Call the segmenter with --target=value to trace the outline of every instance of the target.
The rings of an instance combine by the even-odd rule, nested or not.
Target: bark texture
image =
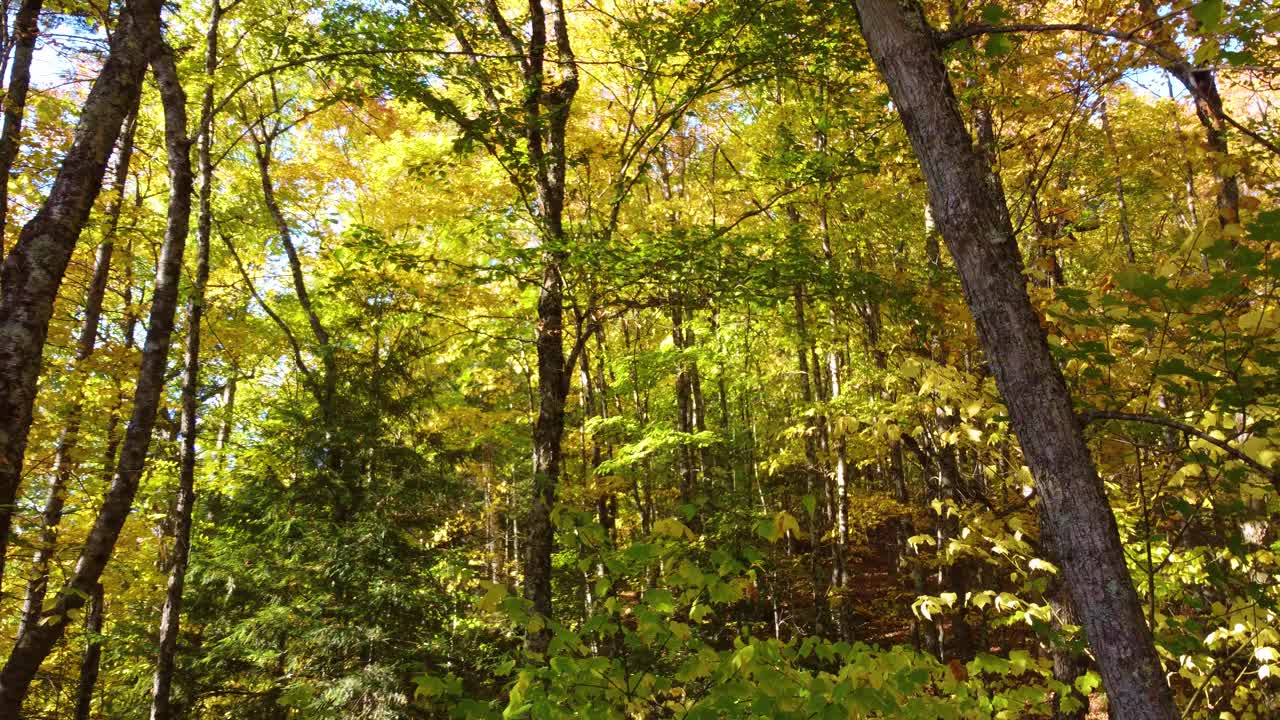
[[[17,717],[31,682],[39,668],[66,631],[71,611],[83,607],[98,583],[131,508],[146,459],[162,393],[177,304],[183,254],[188,231],[193,180],[191,168],[184,93],[178,82],[171,52],[162,42],[157,11],[147,23],[144,16],[134,17],[140,27],[139,41],[155,59],[156,75],[164,107],[166,146],[170,187],[167,223],[158,266],[147,333],[134,396],[134,405],[116,465],[116,472],[100,511],[88,534],[72,576],[50,609],[42,613],[40,621],[19,637],[0,673],[0,717]]]
[[[84,104],[71,147],[65,157],[45,203],[19,234],[19,239],[0,270],[0,444],[0,582],[3,578],[3,565],[31,422],[38,377],[53,303],[77,241],[98,194],[106,166],[124,120],[137,102],[147,63],[159,40],[160,0],[136,0],[128,4],[113,35],[107,59]]]
[[[563,338],[564,284],[561,267],[566,258],[563,217],[565,193],[566,153],[566,128],[572,102],[578,88],[577,71],[561,0],[554,2],[551,20],[552,36],[559,62],[559,81],[544,87],[547,18],[538,0],[530,1],[531,34],[525,63],[525,133],[532,165],[538,171],[535,180],[544,250],[537,308],[538,320],[535,340],[537,356],[538,406],[534,429],[534,477],[525,560],[525,597],[532,602],[534,611],[549,621],[552,613],[551,558],[554,547],[554,528],[551,516],[562,466],[562,440],[571,368],[566,368]],[[528,634],[525,647],[536,654],[545,652],[551,636],[546,628]]]
[[[86,620],[86,630],[87,640],[81,663],[80,679],[77,689],[74,716],[75,720],[89,720],[91,711],[93,694],[99,673],[101,654],[101,636],[103,625],[104,599],[103,585],[97,583],[90,599],[90,607]]]
[[[137,106],[126,120],[120,141],[113,184],[114,196],[108,211],[108,225],[103,240],[97,248],[92,278],[86,297],[75,359],[78,377],[71,393],[72,405],[56,445],[53,472],[42,515],[41,535],[33,556],[32,577],[28,583],[18,634],[22,634],[29,625],[37,619],[47,593],[50,561],[56,547],[57,529],[61,522],[68,487],[76,467],[73,453],[78,444],[83,410],[79,389],[84,373],[78,369],[94,352],[114,248],[115,235],[123,205],[123,195],[128,177],[133,148]]]
[[[198,150],[199,180],[196,271],[186,310],[186,342],[181,400],[181,442],[177,499],[174,509],[174,547],[160,623],[156,666],[153,677],[151,720],[169,720],[176,717],[171,698],[186,574],[189,565],[192,522],[195,499],[196,439],[198,427],[198,400],[200,376],[201,329],[208,278],[212,217],[211,199],[213,168],[211,151],[212,135],[213,91],[212,76],[218,65],[218,30],[223,11],[219,0],[213,0],[207,34],[205,62],[206,82],[202,97]],[[157,76],[173,86],[179,82],[170,55],[155,63]],[[178,97],[171,95],[165,99],[177,102]]]
[[[1044,519],[1060,543],[1062,570],[1109,692],[1113,716],[1121,720],[1168,720],[1178,716],[1124,559],[1117,526],[1074,413],[1064,380],[1052,357],[1038,317],[1029,299],[1006,207],[987,180],[991,170],[966,129],[933,33],[916,0],[855,0],[862,29],[873,58],[887,83],[926,179],[933,216],[956,265],[986,355],[1037,484]]]
[[[6,225],[8,214],[8,182],[20,147],[21,131],[30,80],[30,73],[36,39],[39,34],[38,20],[44,0],[23,0],[19,6],[14,24],[13,63],[8,87],[4,93],[3,110],[3,127],[0,131],[0,260],[4,257]]]

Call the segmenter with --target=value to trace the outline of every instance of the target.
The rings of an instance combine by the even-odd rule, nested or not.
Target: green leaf
[[[654,588],[647,591],[644,596],[644,602],[655,611],[664,614],[672,614],[675,609],[675,602],[674,597],[670,591],[659,588]]]
[[[1013,47],[1012,40],[1004,33],[991,35],[988,39],[985,45],[985,52],[988,57],[996,57],[1004,55],[1010,52]]]
[[[1005,8],[999,4],[995,3],[991,3],[983,7],[981,11],[981,18],[986,24],[993,25],[999,25],[1010,15]]]
[[[1210,31],[1216,29],[1222,18],[1224,10],[1224,0],[1203,0],[1191,8],[1190,12],[1193,17],[1200,25],[1200,31]]]
[[[1089,671],[1075,679],[1074,684],[1075,688],[1083,695],[1088,695],[1101,684],[1100,676],[1095,671]]]

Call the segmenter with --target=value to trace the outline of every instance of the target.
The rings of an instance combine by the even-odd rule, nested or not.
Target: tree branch
[[[1274,470],[1263,465],[1226,441],[1216,438],[1192,425],[1168,418],[1143,414],[1101,410],[1085,410],[1078,415],[1082,427],[1095,420],[1119,420],[1145,423],[1173,429],[1198,438],[1222,450],[1235,459],[1247,465],[1268,479],[1278,492],[1280,492],[1280,470]]]

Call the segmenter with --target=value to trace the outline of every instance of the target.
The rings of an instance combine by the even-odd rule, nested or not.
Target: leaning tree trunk
[[[123,122],[136,103],[150,54],[156,46],[152,39],[159,36],[160,0],[137,0],[127,6],[114,33],[106,61],[83,106],[74,139],[43,206],[21,232],[15,246],[3,263],[0,291],[0,583],[3,579],[4,562],[32,416],[41,360],[53,304],[72,253],[99,192],[105,169]]]
[[[35,43],[39,33],[38,21],[44,0],[23,0],[16,15],[13,31],[14,39],[14,56],[9,85],[3,96],[3,127],[0,131],[0,260],[4,257],[5,237],[9,203],[8,186],[13,164],[19,151],[22,125],[29,85]]]
[[[170,191],[167,224],[158,267],[148,328],[135,392],[133,411],[120,452],[113,481],[83,547],[74,572],[54,604],[14,645],[0,675],[0,717],[17,717],[24,698],[39,667],[65,633],[72,611],[82,607],[99,581],[130,511],[141,477],[161,397],[177,305],[183,255],[189,223],[192,179],[184,97],[171,51],[163,44],[157,16],[147,24],[139,23],[145,31],[139,39],[153,49],[155,73],[164,108]]]
[[[113,253],[115,236],[123,205],[123,196],[128,177],[137,119],[137,106],[126,120],[124,132],[120,140],[113,186],[115,194],[108,209],[108,223],[104,237],[97,249],[92,277],[86,297],[82,323],[77,343],[74,371],[79,374],[71,394],[71,406],[56,445],[53,472],[42,516],[41,534],[32,561],[32,576],[28,584],[18,631],[19,636],[39,616],[47,592],[50,562],[55,549],[58,527],[61,523],[67,490],[76,465],[73,454],[78,443],[83,411],[80,390],[83,386],[83,365],[95,351],[99,325]]]
[[[199,130],[198,159],[200,180],[198,202],[196,273],[187,306],[185,364],[181,398],[182,411],[178,493],[174,511],[175,522],[173,555],[160,622],[157,661],[153,679],[150,720],[168,720],[174,716],[171,694],[186,573],[189,561],[193,510],[195,499],[194,481],[195,475],[201,340],[200,336],[209,271],[209,259],[212,222],[211,198],[213,171],[211,151],[214,103],[212,77],[218,62],[218,32],[223,10],[219,0],[214,0],[210,13],[210,25],[206,35],[205,82],[201,105],[201,126]]]
[[[986,355],[1037,484],[1043,518],[1061,544],[1062,570],[1098,662],[1116,717],[1126,720],[1168,720],[1177,716],[1151,635],[1126,567],[1117,525],[1078,423],[1064,379],[1049,350],[1046,335],[1029,300],[1006,207],[988,182],[991,169],[966,129],[933,33],[917,0],[855,0],[863,33],[874,61],[883,75],[923,170],[935,219],[956,265]]]

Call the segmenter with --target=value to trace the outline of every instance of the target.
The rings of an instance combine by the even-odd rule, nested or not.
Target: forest
[[[0,0],[0,719],[381,720],[441,718],[1259,720],[1280,718],[1280,3],[1250,0]]]

